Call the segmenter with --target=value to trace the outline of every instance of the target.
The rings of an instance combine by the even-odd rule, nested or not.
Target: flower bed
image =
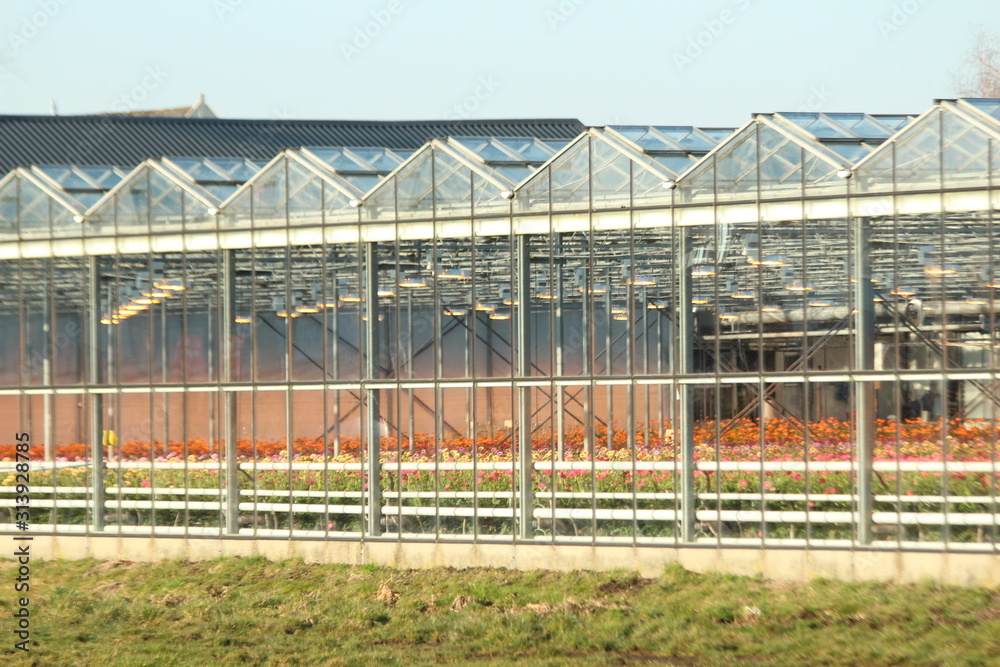
[[[802,424],[787,420],[771,420],[761,429],[755,421],[741,420],[730,422],[701,422],[695,427],[696,461],[702,463],[810,461],[810,470],[697,470],[695,479],[700,509],[726,511],[844,512],[853,509],[854,473],[839,468],[855,458],[850,423],[833,420]],[[676,447],[663,424],[637,424],[631,446],[627,429],[597,430],[594,451],[587,451],[582,428],[564,434],[561,461],[578,464],[574,469],[542,467],[532,473],[536,507],[552,509],[607,510],[679,510],[674,494],[680,487]],[[517,445],[509,436],[473,440],[456,435],[438,441],[420,433],[413,440],[381,439],[381,485],[386,505],[406,507],[452,507],[509,510],[519,475],[509,467]],[[361,468],[363,443],[358,439],[342,439],[338,456],[322,438],[296,438],[292,444],[292,463],[319,464],[310,470],[271,470],[266,465],[288,463],[288,443],[284,440],[238,441],[242,469],[237,480],[244,502],[289,503],[289,492],[298,506],[358,505],[368,485]],[[150,467],[108,469],[104,479],[111,500],[206,500],[197,491],[227,488],[226,468],[206,469],[199,466],[218,464],[220,444],[195,437],[185,442],[155,443],[129,440],[114,448],[111,462],[150,463]],[[876,512],[932,512],[993,513],[1000,486],[994,465],[991,472],[884,470],[875,474],[874,493],[899,500],[875,502]],[[882,421],[877,424],[875,458],[881,462],[994,462],[997,457],[996,436],[999,424],[984,421],[943,423]],[[547,523],[540,529],[578,534],[671,535],[677,529],[673,521],[598,519]],[[85,487],[90,484],[85,445],[71,444],[58,448],[58,462],[82,464],[54,471],[37,462],[32,473],[33,487],[54,486],[53,494],[62,497],[58,487]],[[322,511],[314,513],[267,510],[264,526],[358,531],[360,513]],[[725,527],[733,535],[840,537],[851,536],[850,524],[765,523],[756,520],[751,527]],[[159,510],[132,515],[136,523],[198,522],[202,525],[223,525],[220,511]],[[469,532],[469,521],[461,517],[409,518],[413,532]],[[551,432],[533,438],[533,460],[537,463],[558,459]],[[952,529],[948,539],[988,541],[996,531],[980,526]],[[478,517],[478,532],[512,532],[512,518]],[[911,536],[899,528],[892,538],[936,539],[944,529],[916,528]],[[59,522],[85,522],[84,511],[60,510]],[[155,463],[186,463],[187,469],[156,469]],[[483,469],[449,469],[449,464],[473,464]],[[13,451],[0,447],[0,459],[12,460]],[[405,469],[406,465],[435,463],[430,469]],[[960,502],[943,502],[939,496],[960,497]],[[723,532],[724,525],[718,521],[711,533]],[[14,484],[12,474],[2,484]],[[40,458],[41,444],[32,453]]]

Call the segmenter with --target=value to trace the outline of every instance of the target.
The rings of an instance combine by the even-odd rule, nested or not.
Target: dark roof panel
[[[575,119],[413,121],[352,121],[217,119],[111,116],[0,116],[0,176],[16,166],[56,164],[135,166],[144,159],[168,156],[242,157],[254,160],[269,160],[283,149],[306,146],[378,147],[415,150],[429,139],[455,135],[520,136],[547,139],[572,139],[583,131],[584,126]]]

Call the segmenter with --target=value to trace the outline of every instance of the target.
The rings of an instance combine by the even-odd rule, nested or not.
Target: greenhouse
[[[136,165],[19,165],[0,180],[0,410],[8,426],[29,434],[34,529],[59,534],[136,534],[401,541],[521,541],[596,544],[709,544],[997,550],[1000,489],[1000,231],[992,225],[1000,203],[1000,99],[937,100],[924,114],[760,113],[738,129],[673,126],[590,126],[573,137],[453,134],[431,138],[419,147],[302,144],[261,156],[149,155]],[[15,531],[16,443],[0,440],[1,499]]]

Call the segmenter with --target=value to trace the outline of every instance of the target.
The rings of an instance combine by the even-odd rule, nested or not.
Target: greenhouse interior
[[[358,540],[521,541],[596,544],[726,544],[998,550],[1000,390],[1000,230],[993,225],[1000,202],[1000,99],[938,100],[922,113],[892,115],[806,112],[756,114],[741,128],[610,125],[556,135],[441,133],[418,146],[298,145],[260,156],[152,155],[131,164],[29,164],[13,167],[0,181],[0,409],[9,433],[0,446],[0,501],[11,513],[0,530],[15,532],[19,473],[30,469],[33,530],[58,534],[135,534]]]

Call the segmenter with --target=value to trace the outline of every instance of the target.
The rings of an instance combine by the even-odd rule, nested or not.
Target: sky
[[[1000,32],[1000,4],[980,0],[404,0],[4,0],[0,5],[0,114],[50,114],[53,106],[62,115],[186,106],[202,94],[220,117],[379,120],[486,118],[578,118],[588,125],[640,124],[736,127],[750,119],[752,113],[797,110],[919,114],[937,99],[958,96],[960,69],[978,27]]]

